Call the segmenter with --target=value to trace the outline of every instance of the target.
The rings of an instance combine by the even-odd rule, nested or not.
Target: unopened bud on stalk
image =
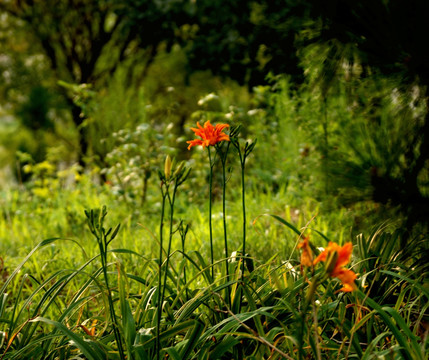
[[[181,162],[180,163],[176,169],[173,175],[173,178],[176,178],[180,173],[184,167],[185,162],[183,161]]]
[[[168,180],[169,180],[171,175],[172,163],[171,159],[169,155],[168,154],[165,160],[165,164],[164,171],[165,179]]]
[[[325,266],[326,272],[327,274],[331,274],[335,267],[338,259],[338,252],[336,251],[330,252],[325,263],[327,265]]]

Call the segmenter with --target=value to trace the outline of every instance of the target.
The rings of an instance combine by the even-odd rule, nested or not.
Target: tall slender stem
[[[213,166],[211,156],[211,152],[210,147],[206,147],[208,148],[209,162],[210,166],[209,181],[209,232],[210,240],[211,262],[211,267],[212,281],[214,281],[214,270],[213,266],[214,262],[213,247],[213,243],[212,222],[212,195],[213,173]]]
[[[242,265],[242,269],[241,280],[243,283],[244,277],[244,264],[246,253],[246,222],[247,222],[246,217],[246,213],[245,192],[245,160],[244,160],[241,165],[241,178],[242,198],[242,202],[243,224],[243,230],[242,251],[243,256]]]
[[[229,256],[228,247],[227,236],[226,213],[226,159],[229,147],[229,142],[224,154],[220,152],[222,151],[218,148],[222,164],[223,186],[223,190],[222,194],[223,194],[222,200],[223,210],[223,217],[224,239],[225,257],[226,277],[226,281],[229,282],[229,271],[228,260]],[[230,290],[228,286],[226,289],[227,299],[229,307],[231,307],[231,303]]]
[[[180,231],[182,246],[182,256],[183,261],[186,261],[185,250],[185,242],[186,236],[188,229],[188,224],[185,228],[184,233],[183,230],[180,230]],[[186,270],[186,262],[184,262],[183,271],[183,281],[185,285],[185,287],[187,283]],[[186,286],[186,301],[188,300],[188,288]],[[179,229],[183,229],[181,226],[182,226],[182,222]]]
[[[242,221],[243,219],[242,228],[243,233],[242,244],[242,253],[241,274],[241,283],[244,284],[245,261],[246,251],[246,214],[245,191],[245,162],[246,158],[244,154],[243,157],[240,152],[241,174],[241,180],[242,202]],[[239,312],[241,312],[242,303],[242,299],[240,295],[239,308]]]
[[[160,242],[158,270],[158,281],[157,312],[157,316],[156,339],[156,352],[157,360],[161,359],[160,358],[160,341],[159,337],[160,333],[160,327],[162,311],[161,297],[162,277],[162,262],[163,240],[163,233],[164,217],[165,209],[166,193],[164,193],[162,185],[161,184],[162,200],[161,215],[159,235],[160,237]]]
[[[169,201],[170,207],[170,215],[169,234],[169,238],[165,269],[164,276],[164,285],[162,291],[161,301],[163,302],[165,296],[165,292],[167,277],[169,262],[170,257],[171,247],[173,232],[173,226],[174,208],[174,204],[177,187],[178,186],[174,186],[173,194],[171,198],[169,192],[167,192],[167,196]]]
[[[118,327],[116,316],[114,309],[114,306],[110,291],[110,288],[108,280],[107,269],[107,245],[104,249],[101,244],[100,247],[101,257],[102,263],[103,273],[107,290],[110,316],[112,320],[114,333],[117,344],[118,350],[121,360],[125,360],[123,352],[123,347],[121,338]],[[105,244],[107,239],[103,238]],[[105,235],[100,235],[103,236]]]

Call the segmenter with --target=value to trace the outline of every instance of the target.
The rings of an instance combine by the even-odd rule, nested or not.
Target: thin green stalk
[[[170,207],[170,219],[169,238],[167,254],[166,261],[164,276],[164,283],[162,291],[161,302],[163,302],[165,296],[165,292],[167,277],[169,262],[171,250],[171,246],[173,233],[173,228],[174,206],[175,198],[177,187],[175,184],[172,197],[170,197],[170,195],[168,191],[167,192],[167,196],[169,201]]]
[[[121,360],[125,360],[123,352],[123,347],[122,342],[117,323],[116,315],[114,310],[114,306],[111,294],[108,280],[107,269],[107,246],[103,250],[103,245],[99,242],[100,248],[101,256],[103,272],[104,277],[108,296],[107,295],[109,306],[109,310],[113,325],[114,334],[117,344],[119,353]]]
[[[230,278],[229,277],[229,271],[228,260],[229,256],[228,247],[227,235],[226,212],[226,181],[227,183],[226,176],[226,160],[230,144],[228,143],[224,154],[221,152],[220,148],[217,148],[218,152],[219,150],[222,165],[223,187],[222,195],[223,217],[224,239],[225,256],[226,278],[226,282],[228,282]],[[230,289],[228,286],[227,290],[226,288],[228,305],[231,309],[231,302]]]
[[[245,261],[246,251],[246,214],[245,191],[245,163],[246,157],[242,155],[240,150],[239,152],[241,167],[241,189],[242,195],[241,193],[242,201],[242,230],[243,234],[242,241],[242,249],[241,278],[241,284],[244,284]],[[239,307],[238,311],[240,314],[242,305],[242,299],[240,295]]]
[[[183,224],[182,220],[179,226],[179,230],[181,238],[182,248],[182,257],[184,262],[183,271],[183,281],[185,285],[185,287],[187,283],[186,268],[186,264],[185,247],[185,243],[186,237],[189,227],[187,224],[184,228],[183,225]],[[188,288],[186,286],[186,301],[188,300]]]
[[[303,343],[304,343],[303,339],[304,335],[304,327],[306,323],[306,312],[302,312],[299,326],[298,327],[298,359],[301,360],[303,359]]]
[[[314,334],[315,341],[317,354],[317,358],[318,360],[322,360],[319,342],[318,323],[316,306],[315,305],[314,297],[313,296],[312,302],[313,314]]]
[[[310,283],[310,284],[305,297],[301,313],[300,322],[298,329],[298,352],[299,360],[303,360],[303,355],[304,333],[304,327],[306,324],[307,311],[309,306],[313,301],[315,292],[320,282],[319,276],[315,275]]]
[[[160,338],[159,340],[161,318],[162,312],[161,296],[162,278],[162,262],[163,240],[163,232],[164,218],[165,208],[166,194],[163,189],[163,183],[161,186],[162,200],[161,215],[160,228],[159,233],[160,231],[160,242],[158,270],[158,281],[157,312],[157,316],[156,339],[156,352],[157,360],[161,359],[160,358]],[[168,193],[168,188],[167,191]]]
[[[241,280],[243,283],[244,279],[244,265],[246,253],[246,220],[246,212],[245,191],[245,159],[243,160],[241,164],[241,179],[242,201],[242,207],[243,229],[242,250],[243,257],[242,258],[242,269]]]
[[[212,281],[214,281],[214,270],[213,266],[214,262],[213,245],[212,221],[212,194],[213,172],[213,168],[214,164],[212,164],[211,153],[210,147],[207,147],[208,151],[210,168],[209,179],[209,233],[210,241],[211,263],[211,269]]]
[[[240,162],[241,168],[241,180],[242,202],[243,233],[242,246],[242,250],[241,279],[241,283],[245,282],[244,281],[245,261],[246,253],[246,225],[247,221],[246,216],[245,188],[245,164],[247,158],[253,150],[256,144],[256,139],[253,143],[246,142],[243,150],[240,145],[239,141],[237,137],[239,128],[234,129],[234,136],[230,137],[232,143],[237,150],[239,155]],[[241,310],[242,300],[240,297],[239,308],[239,313]]]
[[[102,269],[106,288],[110,316],[113,326],[113,330],[119,354],[121,360],[125,360],[121,336],[116,316],[108,279],[107,268],[107,252],[108,244],[114,239],[118,232],[120,225],[117,225],[113,232],[111,227],[107,232],[103,226],[104,219],[107,213],[106,207],[104,205],[99,211],[95,210],[85,211],[85,215],[87,216],[90,230],[97,240],[102,265]],[[110,233],[111,235],[109,241],[107,238]]]

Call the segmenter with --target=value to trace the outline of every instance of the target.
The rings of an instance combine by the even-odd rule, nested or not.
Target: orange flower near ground
[[[354,291],[356,287],[356,286],[354,282],[358,276],[351,270],[343,268],[342,268],[335,274],[337,275],[331,275],[336,277],[342,282],[343,286],[342,288],[337,291],[350,292]]]
[[[313,263],[314,265],[321,261],[331,261],[335,260],[335,264],[328,264],[328,269],[330,277],[337,277],[342,283],[344,287],[338,291],[350,292],[357,288],[354,282],[357,276],[352,270],[345,269],[344,266],[348,264],[350,260],[352,252],[352,243],[350,242],[347,243],[342,247],[335,243],[329,242],[328,246],[326,247],[324,251],[317,256]]]
[[[208,121],[206,121],[203,128],[197,121],[198,128],[191,128],[192,131],[194,131],[195,135],[199,136],[202,139],[198,139],[187,141],[188,145],[189,143],[188,150],[189,150],[194,146],[201,145],[204,149],[204,147],[213,146],[218,143],[222,141],[230,141],[229,136],[221,131],[230,126],[227,124],[218,124],[214,126]]]
[[[309,237],[303,237],[302,241],[298,244],[297,248],[302,249],[301,260],[301,265],[309,267],[312,266],[313,262],[313,254],[311,248],[309,244]]]

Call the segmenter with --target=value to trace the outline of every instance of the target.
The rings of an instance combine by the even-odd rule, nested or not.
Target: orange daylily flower
[[[313,262],[313,254],[311,248],[309,244],[309,236],[302,238],[302,242],[300,242],[297,246],[297,248],[302,248],[301,261],[301,265],[309,267],[312,266]]]
[[[218,124],[214,126],[208,121],[206,121],[203,128],[197,121],[198,128],[191,128],[192,131],[194,131],[195,135],[199,136],[202,140],[198,139],[187,141],[188,145],[189,143],[188,150],[189,150],[194,146],[201,145],[204,149],[204,147],[213,146],[219,142],[224,141],[230,141],[229,136],[221,131],[230,126],[227,124]]]
[[[91,325],[91,328],[89,329],[85,326],[81,324],[79,326],[84,330],[87,335],[91,336],[95,336],[96,330],[95,325],[96,327],[97,321],[98,320],[94,320]]]
[[[355,290],[356,286],[354,282],[356,280],[357,276],[352,270],[342,268],[336,273],[335,277],[336,277],[342,282],[343,286],[342,288],[337,291],[350,292],[351,292]]]
[[[349,292],[353,291],[356,287],[354,282],[357,276],[352,270],[345,269],[344,266],[347,265],[350,260],[352,252],[352,244],[350,241],[343,246],[339,246],[338,244],[331,242],[330,241],[328,245],[323,252],[319,254],[313,262],[314,265],[321,261],[335,261],[335,264],[328,264],[328,269],[330,277],[336,277],[342,282],[343,286],[339,291]]]

